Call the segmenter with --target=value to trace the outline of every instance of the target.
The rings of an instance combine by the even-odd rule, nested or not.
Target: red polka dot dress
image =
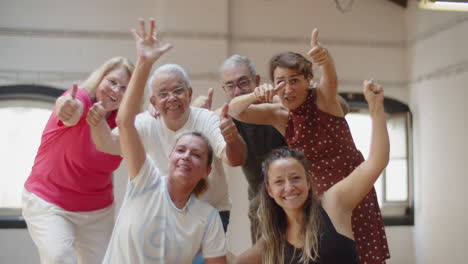
[[[289,147],[295,149],[303,151],[309,162],[309,169],[313,174],[313,179],[318,196],[351,173],[364,159],[362,155],[356,148],[349,128],[345,118],[334,116],[318,110],[316,103],[316,89],[311,89],[305,102],[295,110],[290,111],[286,128],[285,138]],[[352,218],[352,227],[361,264],[378,263],[385,263],[385,259],[390,257],[383,221],[377,199],[376,193],[373,188],[355,209]]]

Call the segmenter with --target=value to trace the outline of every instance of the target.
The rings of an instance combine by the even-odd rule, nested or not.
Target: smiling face
[[[187,86],[182,77],[177,72],[171,71],[159,73],[154,79],[151,85],[154,94],[151,98],[151,102],[155,108],[159,111],[160,115],[165,119],[172,122],[181,120],[185,123],[185,119],[188,115],[192,93],[192,89]]]
[[[268,168],[268,181],[266,188],[269,195],[285,212],[298,212],[302,210],[307,199],[311,188],[310,183],[308,180],[306,171],[303,165],[299,161],[291,157],[286,158],[281,158],[271,162]]]
[[[103,107],[108,111],[112,111],[117,109],[119,107],[125,91],[130,80],[130,76],[128,73],[128,71],[122,68],[119,68],[112,70],[105,75],[99,84],[96,93],[96,100],[102,103]]]
[[[285,68],[281,67],[277,67],[274,71],[274,80],[275,86],[282,82],[286,84],[284,88],[279,92],[280,99],[284,107],[290,110],[293,110],[300,106],[307,98],[307,90],[309,87],[310,79],[308,79],[302,74],[293,69]]]
[[[197,136],[188,134],[183,136],[177,141],[175,146],[169,157],[169,177],[173,178],[177,182],[195,186],[198,182],[200,180],[207,177],[211,170],[211,166],[208,165],[208,147],[205,141]]]

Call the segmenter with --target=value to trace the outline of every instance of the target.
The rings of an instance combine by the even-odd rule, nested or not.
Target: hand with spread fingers
[[[321,66],[326,63],[329,59],[329,57],[328,52],[326,48],[322,47],[318,41],[318,30],[319,29],[315,28],[312,33],[311,38],[310,45],[311,43],[311,48],[307,53],[310,58],[311,58],[312,62],[317,64],[317,65]]]
[[[259,86],[254,89],[254,94],[257,99],[257,101],[264,103],[272,103],[274,99],[274,96],[278,94],[285,86],[285,82],[280,82],[279,84],[274,87],[270,84],[266,84],[266,83]]]
[[[147,32],[144,19],[139,19],[140,31],[139,35],[136,30],[132,30],[132,34],[136,43],[137,49],[137,55],[140,60],[148,61],[149,63],[153,63],[160,57],[165,53],[172,48],[172,44],[167,44],[161,45],[158,39],[157,32],[156,33],[155,23],[154,19],[150,19],[150,24]]]

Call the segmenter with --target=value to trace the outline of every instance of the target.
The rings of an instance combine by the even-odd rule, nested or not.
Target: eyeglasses
[[[236,86],[240,89],[242,90],[246,90],[251,87],[250,86],[251,79],[247,77],[241,77],[235,82],[231,81],[224,83],[222,87],[228,90],[235,90]]]
[[[175,97],[179,97],[185,94],[186,88],[184,87],[181,87],[177,88],[172,91],[164,91],[158,92],[157,96],[161,99],[165,99],[169,97],[169,95],[171,95]]]

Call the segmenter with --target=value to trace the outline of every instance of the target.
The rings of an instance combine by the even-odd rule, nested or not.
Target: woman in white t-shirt
[[[147,154],[135,126],[135,118],[138,113],[146,82],[152,66],[157,59],[171,48],[170,44],[160,45],[156,35],[154,20],[150,19],[149,33],[146,30],[144,21],[140,19],[140,35],[133,31],[136,44],[138,57],[134,74],[131,79],[117,116],[117,124],[119,128],[121,150],[129,173],[129,182],[123,204],[118,218],[103,263],[190,263],[198,252],[202,252],[206,264],[225,263],[226,247],[224,231],[217,210],[196,198],[207,188],[206,179],[210,173],[213,151],[206,137],[196,132],[189,132],[179,137],[169,157],[169,175],[162,175]]]

